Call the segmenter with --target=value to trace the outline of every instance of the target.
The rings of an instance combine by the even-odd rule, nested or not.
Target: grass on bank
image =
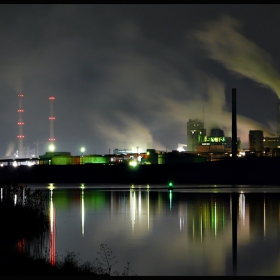
[[[122,271],[112,270],[113,267],[117,262],[112,263],[113,258],[109,257],[108,252],[111,251],[105,244],[101,244],[100,247],[104,251],[98,252],[103,256],[91,262],[87,261],[83,263],[79,262],[78,254],[69,251],[64,257],[57,257],[55,265],[52,266],[47,255],[29,256],[28,254],[16,252],[15,250],[3,250],[0,258],[1,266],[0,275],[4,276],[137,276],[129,267],[130,263],[128,262],[126,267],[124,267]]]
[[[35,255],[30,253],[23,247],[19,252],[17,244],[19,240],[24,239],[28,242],[34,240],[42,240],[49,231],[49,221],[47,200],[39,189],[32,191],[24,185],[16,184],[0,183],[1,194],[0,209],[1,216],[0,247],[1,251],[0,258],[0,275],[15,276],[27,276],[31,275],[38,276],[52,275],[63,276],[84,276],[137,276],[134,272],[130,270],[130,265],[129,261],[122,271],[113,271],[112,268],[117,262],[112,254],[112,250],[105,244],[101,244],[99,253],[100,258],[96,258],[93,262],[88,262],[80,263],[77,253],[67,252],[65,256],[57,257],[54,266],[50,263],[48,251],[46,250],[44,255],[40,250]]]

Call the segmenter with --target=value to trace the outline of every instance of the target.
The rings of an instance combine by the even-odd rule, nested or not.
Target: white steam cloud
[[[15,142],[13,141],[11,141],[8,145],[5,156],[11,156],[12,154],[15,150]]]
[[[273,90],[280,99],[280,76],[278,71],[273,67],[270,55],[254,43],[238,32],[238,28],[240,27],[240,23],[235,19],[225,15],[221,20],[214,22],[208,22],[203,29],[195,32],[195,37],[199,39],[204,45],[204,46],[209,53],[209,57],[222,63],[226,68],[251,79]]]
[[[107,144],[111,147],[121,149],[129,149],[132,151],[136,152],[138,146],[140,152],[145,152],[149,148],[153,148],[153,138],[151,134],[145,125],[141,123],[141,121],[135,119],[131,119],[131,117],[123,112],[119,111],[114,117],[120,121],[121,125],[118,126],[108,120],[97,113],[90,113],[89,117],[94,119],[92,126],[93,128],[98,130],[101,135],[106,139]]]

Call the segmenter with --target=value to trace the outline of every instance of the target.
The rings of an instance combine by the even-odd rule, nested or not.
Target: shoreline
[[[0,180],[9,182],[13,182],[26,184],[31,183],[72,183],[105,184],[167,184],[171,182],[174,184],[208,184],[241,185],[280,185],[280,176],[278,175],[280,164],[280,157],[275,157],[271,158],[265,157],[260,158],[242,158],[211,162],[197,163],[140,165],[133,167],[126,164],[113,165],[105,164],[64,165],[37,165],[29,166],[23,165],[15,167],[13,166],[5,166],[0,168]]]

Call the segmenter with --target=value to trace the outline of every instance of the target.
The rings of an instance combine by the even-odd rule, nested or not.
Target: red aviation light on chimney
[[[23,142],[24,138],[23,131],[23,127],[24,123],[22,117],[24,111],[22,107],[22,103],[24,95],[22,94],[18,94],[19,102],[19,106],[17,111],[18,113],[18,123],[17,121],[18,129],[19,129],[17,137],[18,139],[18,157],[21,158],[23,157]]]
[[[55,141],[54,134],[54,121],[55,121],[53,105],[55,98],[56,97],[51,96],[50,98],[49,96],[50,104],[50,113],[49,117],[50,125],[50,135],[49,140],[50,142],[54,142]]]

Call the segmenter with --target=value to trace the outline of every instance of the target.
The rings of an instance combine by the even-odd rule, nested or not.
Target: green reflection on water
[[[91,190],[87,189],[75,190],[76,191],[71,190],[59,189],[61,190],[55,189],[54,188],[52,196],[53,202],[55,205],[57,209],[64,210],[70,209],[73,205],[80,205],[80,203],[83,195],[84,207],[89,210],[98,210],[104,207],[106,203],[106,193],[102,191]]]
[[[84,198],[85,208],[89,210],[98,210],[104,207],[106,203],[106,197],[105,192],[93,190],[88,190],[90,191],[85,190],[84,194]]]

